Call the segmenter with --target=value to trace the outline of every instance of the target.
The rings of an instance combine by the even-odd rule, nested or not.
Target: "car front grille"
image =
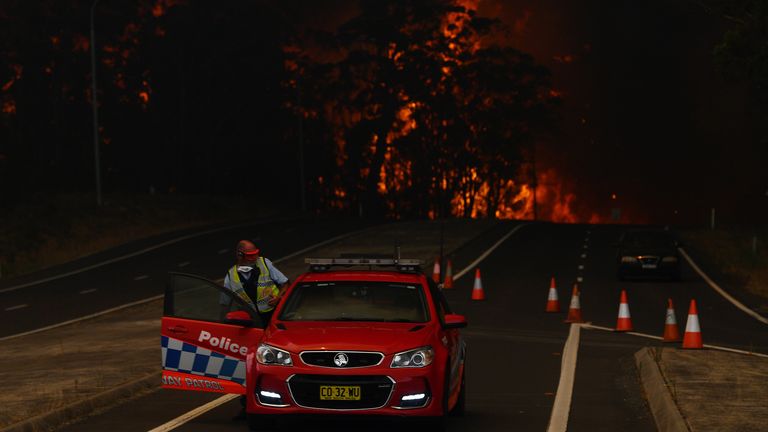
[[[300,354],[300,358],[305,364],[314,366],[334,368],[355,368],[375,366],[381,363],[384,357],[383,353],[371,352],[326,351],[305,351]]]
[[[380,408],[386,405],[394,388],[394,382],[390,377],[380,375],[374,376],[342,376],[297,374],[288,379],[288,386],[295,403],[303,407],[310,408],[336,410],[355,410]],[[360,400],[320,400],[320,386],[328,386],[360,386]]]

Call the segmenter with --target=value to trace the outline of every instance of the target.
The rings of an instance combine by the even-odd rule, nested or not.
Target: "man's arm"
[[[269,304],[272,306],[276,305],[287,287],[289,283],[289,279],[279,270],[275,267],[269,259],[265,258],[264,260],[270,275],[270,278],[274,281],[278,288],[279,292],[277,296],[270,299]]]

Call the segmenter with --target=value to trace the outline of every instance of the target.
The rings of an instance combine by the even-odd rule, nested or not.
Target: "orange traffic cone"
[[[444,281],[443,286],[444,289],[448,289],[453,288],[453,287],[452,264],[450,260],[448,260],[446,266],[446,273]]]
[[[440,281],[440,262],[439,258],[435,258],[435,260],[433,268],[433,273],[432,278],[435,283],[439,283]]]
[[[552,277],[551,280],[545,312],[560,312],[560,304],[557,291],[554,277]]]
[[[700,328],[697,311],[696,303],[694,299],[692,299],[690,305],[686,325],[685,334],[684,334],[682,347],[686,349],[701,349],[703,346]]]
[[[476,269],[473,289],[471,299],[474,300],[484,300],[485,298],[481,280],[480,268]]]
[[[668,300],[668,306],[666,312],[665,327],[663,337],[663,342],[676,342],[680,341],[680,337],[674,309],[672,300],[670,297]]]
[[[617,322],[616,326],[615,331],[631,331],[633,330],[627,298],[626,291],[622,290],[621,292],[619,309]]]
[[[578,287],[578,284],[574,283],[572,295],[569,308],[568,315],[565,322],[570,323],[581,323],[583,322],[580,305],[580,295]]]

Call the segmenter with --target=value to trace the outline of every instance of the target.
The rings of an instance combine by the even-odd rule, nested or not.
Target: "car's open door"
[[[212,392],[244,394],[246,382],[246,356],[263,332],[263,325],[256,311],[224,288],[206,279],[189,274],[171,273],[165,295],[163,316],[161,324],[162,386],[166,388]]]

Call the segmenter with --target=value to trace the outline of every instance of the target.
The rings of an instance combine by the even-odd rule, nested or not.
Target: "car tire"
[[[466,358],[464,364],[461,381],[460,387],[460,391],[456,403],[450,412],[450,416],[460,417],[464,416],[465,412],[466,402],[466,391],[465,387],[466,365]]]
[[[247,420],[250,431],[272,431],[276,430],[277,422],[275,417],[267,415],[247,414]]]

